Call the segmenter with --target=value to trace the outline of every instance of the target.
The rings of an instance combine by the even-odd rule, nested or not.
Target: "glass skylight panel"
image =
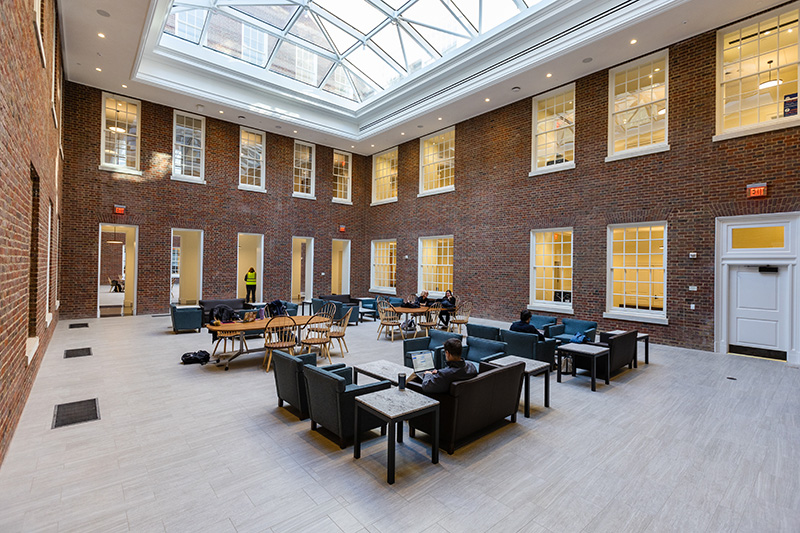
[[[270,68],[271,71],[284,75],[310,85],[319,86],[322,80],[333,65],[332,61],[306,49],[297,46],[284,40],[275,53],[275,57]]]
[[[394,69],[375,52],[367,46],[359,46],[347,56],[346,60],[351,63],[366,76],[379,86],[384,89],[399,79],[400,74]]]
[[[164,32],[197,44],[198,44],[201,36],[206,17],[207,11],[202,9],[186,10],[186,8],[174,8],[171,14],[168,17]]]
[[[364,0],[316,0],[312,3],[319,6],[362,33],[366,35],[387,19],[387,15]]]
[[[289,33],[314,44],[329,51],[333,51],[332,47],[316,20],[308,11],[304,11],[292,26]]]
[[[483,13],[481,33],[485,33],[517,15],[520,11],[513,0],[491,0],[491,2],[484,0],[483,5]]]
[[[205,46],[228,55],[263,67],[268,57],[275,45],[276,39],[262,31],[248,26],[233,18],[215,11],[209,18],[206,34]]]
[[[404,53],[398,32],[398,26],[395,24],[389,24],[379,31],[371,40],[376,44],[400,66],[405,69],[406,65]]]
[[[415,30],[419,32],[426,41],[442,55],[450,50],[468,42],[470,36],[465,28],[439,0],[420,0],[403,13],[403,18],[409,22]]]
[[[353,85],[349,79],[344,66],[338,65],[334,70],[323,87],[323,90],[355,101],[360,101]]]
[[[361,101],[362,101],[373,95],[375,93],[375,89],[360,77],[351,71],[350,73],[350,77],[357,92]]]
[[[254,6],[247,5],[237,6],[231,6],[236,10],[249,15],[265,23],[282,30],[286,28],[287,25],[298,8],[297,4],[288,4],[284,5],[276,5]]]
[[[342,54],[351,47],[358,42],[358,39],[340,28],[331,22],[320,17],[320,21],[323,28],[333,42],[337,52]]]

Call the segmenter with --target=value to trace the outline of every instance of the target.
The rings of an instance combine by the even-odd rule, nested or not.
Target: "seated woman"
[[[439,319],[445,329],[449,329],[450,311],[454,309],[456,304],[456,300],[451,291],[447,290],[444,297],[440,300],[443,308],[439,315]]]

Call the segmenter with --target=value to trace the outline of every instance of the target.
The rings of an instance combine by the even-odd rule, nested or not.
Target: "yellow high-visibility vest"
[[[246,283],[246,285],[255,285],[257,284],[256,279],[256,273],[254,272],[247,272],[245,277]]]

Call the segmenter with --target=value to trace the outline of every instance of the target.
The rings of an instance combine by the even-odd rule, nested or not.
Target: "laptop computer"
[[[433,356],[433,352],[429,350],[424,350],[420,351],[415,351],[408,353],[411,357],[414,370],[414,374],[422,379],[424,372],[435,369]]]

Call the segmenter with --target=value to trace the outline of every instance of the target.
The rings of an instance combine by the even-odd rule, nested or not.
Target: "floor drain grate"
[[[737,378],[733,377],[727,377],[728,380],[737,380]]]
[[[64,354],[64,358],[69,358],[90,356],[92,355],[92,351],[90,347],[83,348],[71,349],[65,350]]]
[[[93,399],[85,400],[56,405],[55,408],[52,429],[56,428],[100,419],[97,398]]]
[[[73,324],[69,324],[69,329],[83,328],[87,328],[89,327],[88,323],[71,323]]]

